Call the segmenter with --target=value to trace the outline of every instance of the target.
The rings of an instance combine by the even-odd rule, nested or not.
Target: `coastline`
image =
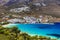
[[[15,26],[18,27],[19,30],[21,30],[22,32],[26,33],[32,36],[38,35],[38,36],[46,36],[46,37],[50,37],[50,38],[58,38],[53,36],[49,36],[44,34],[45,32],[41,30],[45,30],[45,29],[40,29],[40,34],[38,28],[36,31],[33,27],[33,26],[32,26],[33,24],[30,24],[27,26],[27,24],[6,24],[6,25],[3,25],[3,27],[5,27],[6,28],[7,27],[7,28],[10,28]],[[49,24],[52,25],[52,24],[49,23],[46,23],[46,24],[45,23],[42,23],[44,25],[45,24],[45,25],[49,25]],[[35,27],[37,27],[35,23]],[[27,27],[28,27],[28,30]],[[32,28],[29,28],[32,27]],[[51,29],[48,29],[51,30]],[[35,33],[35,32],[37,32]],[[53,24],[54,25],[54,24]],[[30,25],[30,26],[29,25]],[[29,27],[28,26],[29,26]],[[47,29],[46,29],[47,30]],[[33,31],[32,31],[33,30]],[[34,30],[35,30],[35,31]],[[51,32],[51,31],[50,31]],[[43,33],[44,32],[44,33]],[[47,32],[48,33],[48,32]],[[43,34],[42,33],[43,33]]]

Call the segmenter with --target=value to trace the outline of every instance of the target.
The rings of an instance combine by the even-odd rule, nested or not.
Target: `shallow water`
[[[36,35],[47,36],[53,38],[58,38],[54,36],[46,35],[47,34],[60,34],[60,24],[59,23],[57,24],[10,24],[7,26],[17,26],[19,30],[22,30],[20,31],[25,32],[31,35]]]

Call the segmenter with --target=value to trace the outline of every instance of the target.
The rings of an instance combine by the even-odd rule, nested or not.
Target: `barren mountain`
[[[42,3],[43,2],[47,4],[51,4],[52,3],[56,4],[60,4],[60,0],[0,0],[0,5],[11,5],[17,3],[27,2],[25,1],[30,2],[41,2]]]
[[[8,6],[11,8],[12,7],[14,7],[13,4],[16,6],[19,6],[16,4],[23,3],[28,2],[28,3],[30,2],[37,3],[35,2],[44,3],[48,6],[42,7],[44,6],[40,7],[42,11],[40,11],[44,14],[50,15],[58,17],[60,17],[60,0],[0,0],[0,5]],[[11,5],[12,5],[13,6],[11,6]],[[40,13],[40,12],[39,11],[39,13]],[[10,5],[10,6],[9,6],[9,5]]]

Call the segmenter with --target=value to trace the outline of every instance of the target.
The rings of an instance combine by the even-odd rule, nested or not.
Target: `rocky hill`
[[[0,0],[0,5],[9,4],[10,5],[14,3],[24,2],[25,1],[30,2],[28,1],[39,2],[44,2],[48,4],[49,3],[55,3],[60,4],[60,0]]]
[[[60,0],[0,0],[0,6],[3,5],[3,9],[6,9],[4,6],[8,7],[7,9],[15,8],[15,7],[19,7],[19,5],[21,5],[22,2],[25,5],[28,4],[29,2],[36,3],[36,2],[41,4],[44,3],[46,6],[44,7],[44,6],[38,8],[40,8],[39,13],[41,13],[42,12],[43,14],[52,15],[52,16],[60,17]],[[36,7],[34,6],[33,8]],[[42,10],[41,12],[40,10]],[[25,3],[27,3],[25,4]],[[0,7],[0,8],[2,8]]]

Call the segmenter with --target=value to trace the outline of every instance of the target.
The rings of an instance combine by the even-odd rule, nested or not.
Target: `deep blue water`
[[[39,35],[51,37],[51,38],[60,37],[60,23],[56,23],[52,24],[14,24],[16,25],[11,24],[11,25],[19,27],[17,28],[23,32],[25,32],[31,35]],[[57,36],[47,35],[48,34],[59,34]]]

